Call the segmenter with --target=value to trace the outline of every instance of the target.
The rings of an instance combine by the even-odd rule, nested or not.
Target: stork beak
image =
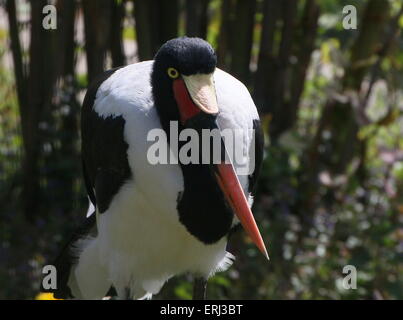
[[[175,80],[173,85],[174,95],[178,105],[181,121],[184,126],[188,125],[196,129],[210,129],[219,128],[215,118],[219,111],[213,77],[213,74],[196,74],[198,75],[186,76]],[[223,193],[225,199],[227,203],[231,208],[254,243],[267,259],[269,258],[265,245],[258,228],[232,163],[225,147],[224,141],[221,136],[221,150],[224,150],[222,160],[219,164],[210,164],[211,169],[219,187]]]
[[[214,171],[215,177],[220,188],[223,192],[228,204],[232,207],[233,211],[238,218],[247,233],[255,244],[265,257],[269,260],[269,257],[263,240],[244,193],[234,169],[232,162],[228,163],[222,163],[214,165]]]
[[[211,74],[198,74],[190,76],[183,76],[174,81],[173,88],[175,98],[178,104],[182,124],[184,124],[191,118],[200,113],[216,115],[219,111],[217,103],[216,93],[215,89],[213,73]]]

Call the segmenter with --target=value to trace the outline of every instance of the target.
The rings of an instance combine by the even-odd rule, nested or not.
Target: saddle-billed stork
[[[182,37],[165,42],[152,61],[142,62],[107,71],[89,87],[82,106],[82,159],[86,189],[94,211],[88,214],[84,224],[74,235],[55,262],[57,273],[57,289],[48,289],[58,298],[99,299],[113,291],[120,298],[148,298],[157,293],[170,277],[189,272],[199,277],[198,287],[205,288],[205,282],[214,272],[228,268],[234,257],[226,251],[228,236],[235,226],[240,222],[259,249],[268,257],[266,249],[250,209],[253,191],[261,165],[263,153],[263,140],[257,110],[247,89],[240,81],[216,67],[216,55],[210,44],[199,38]],[[176,121],[179,133],[186,129],[193,129],[199,132],[203,129],[236,129],[256,132],[242,140],[242,150],[254,150],[254,158],[248,152],[247,165],[255,169],[246,176],[235,173],[238,164],[225,161],[226,143],[222,138],[223,155],[218,161],[207,163],[185,163],[180,159],[174,164],[151,164],[148,158],[150,145],[149,131],[160,128],[166,137],[158,143],[168,146],[172,137],[171,126]],[[180,149],[187,141],[177,141]]]

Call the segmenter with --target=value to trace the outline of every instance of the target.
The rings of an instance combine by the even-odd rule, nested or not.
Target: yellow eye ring
[[[175,79],[179,77],[179,72],[174,68],[171,67],[167,69],[168,76],[173,79]]]

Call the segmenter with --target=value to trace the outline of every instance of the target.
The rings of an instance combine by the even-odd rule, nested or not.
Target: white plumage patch
[[[178,192],[183,192],[183,179],[180,165],[151,165],[147,159],[147,151],[150,145],[146,138],[149,130],[161,127],[151,94],[150,77],[153,61],[147,61],[122,68],[117,71],[101,85],[97,93],[94,108],[97,113],[104,118],[110,116],[121,116],[125,119],[124,136],[128,146],[128,161],[134,178],[126,182],[113,199],[107,211],[97,215],[98,236],[94,238],[88,238],[77,243],[79,260],[70,283],[75,296],[87,299],[100,299],[112,284],[120,297],[125,297],[129,285],[132,298],[150,298],[152,294],[158,293],[165,282],[172,276],[187,272],[210,276],[217,271],[223,271],[229,268],[235,258],[225,250],[227,239],[223,238],[215,244],[205,245],[190,234],[179,221],[176,208]],[[215,73],[215,81],[220,112],[218,119],[221,129],[232,128],[253,129],[253,119],[258,119],[257,112],[249,93],[243,84],[228,74],[217,69]],[[247,176],[239,176],[243,189],[247,191]],[[250,136],[245,147],[249,148],[251,141]]]

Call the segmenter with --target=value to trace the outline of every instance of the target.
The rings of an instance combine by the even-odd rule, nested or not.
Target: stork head
[[[216,119],[220,109],[217,99],[214,78],[214,72],[216,68],[217,58],[214,50],[209,43],[199,38],[180,37],[169,41],[163,45],[155,56],[151,80],[156,107],[160,116],[162,125],[167,133],[169,132],[169,121],[180,121],[180,128],[190,128],[199,131],[205,129],[219,129]],[[235,172],[233,164],[223,160],[222,164],[212,163],[209,166],[210,175],[222,193],[223,199],[237,217],[258,248],[268,257],[265,246],[245,196],[243,189]],[[226,153],[225,146],[222,141],[223,154],[225,158]]]
[[[202,112],[206,114],[216,115],[219,111],[218,107],[214,82],[214,73],[216,66],[217,60],[215,52],[209,43],[199,38],[180,37],[169,41],[164,44],[156,54],[154,61],[152,80],[153,91],[154,95],[157,100],[165,100],[156,104],[163,105],[165,110],[158,110],[164,113],[170,112],[171,115],[170,120],[178,120],[171,116],[176,113],[183,125],[192,117]],[[166,103],[174,100],[177,102],[172,104]]]

